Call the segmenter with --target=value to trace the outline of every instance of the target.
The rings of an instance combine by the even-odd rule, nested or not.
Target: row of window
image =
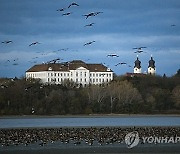
[[[72,72],[70,73],[48,73],[48,77],[63,77],[61,76],[67,77],[71,76],[72,78],[73,74]],[[110,77],[113,75],[110,73],[90,73],[90,77]],[[76,77],[80,77],[79,76],[81,77],[85,76],[83,77],[87,77],[87,72],[76,72]]]
[[[61,77],[59,76],[63,77],[61,76],[67,77],[65,76],[69,77],[70,74],[68,73],[48,73],[48,77],[54,77],[52,76],[57,77]],[[72,76],[72,71],[71,73],[71,78]]]
[[[96,83],[94,82],[99,83],[110,82],[110,79],[106,78],[108,79],[104,79],[98,78],[100,79],[90,79],[90,83]]]
[[[90,73],[90,77],[111,77],[111,74],[109,73]]]
[[[46,73],[29,73],[31,74],[26,74],[26,77],[29,78],[44,78],[46,75]]]
[[[98,78],[94,79],[96,78],[92,79],[90,79],[89,82],[92,83],[100,83],[109,82],[112,80],[110,78],[104,79]],[[62,78],[48,78],[48,80],[46,81],[51,82],[59,82],[61,83],[65,80]],[[85,83],[89,81],[85,78],[79,78],[81,79],[77,78],[76,78],[75,82],[79,83],[80,81],[80,83],[85,82]],[[73,81],[73,79],[70,80]]]

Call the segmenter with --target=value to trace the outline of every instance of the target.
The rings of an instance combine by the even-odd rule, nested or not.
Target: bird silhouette
[[[48,63],[54,63],[54,65],[57,61],[64,60],[60,58],[57,58],[52,60],[47,62]]]
[[[132,49],[136,49],[138,50],[133,53],[141,53],[145,52],[141,49],[146,48],[148,47],[136,47]]]
[[[114,66],[122,65],[126,65],[128,63],[124,62],[121,62],[117,64]]]
[[[29,46],[40,44],[39,42],[32,42]]]
[[[136,47],[132,49],[142,50],[142,48],[148,48],[146,47]]]
[[[94,16],[94,12],[91,12],[91,13],[83,15],[83,16],[87,17],[85,18],[87,19],[92,16]]]
[[[87,19],[92,16],[95,16],[101,13],[104,13],[102,12],[91,12],[91,13],[83,15],[83,16],[87,17],[85,18]]]
[[[73,13],[69,12],[68,12],[61,15],[64,16],[68,16]]]
[[[13,43],[13,41],[9,40],[7,41],[3,41],[2,43],[6,44]]]
[[[60,8],[62,9],[58,9],[55,11],[60,11],[61,12],[65,10],[67,8]]]
[[[66,51],[70,48],[61,48],[63,49],[59,49],[58,51]]]
[[[84,26],[85,27],[91,27],[96,23],[91,23]]]
[[[116,54],[108,54],[107,57],[120,57]]]
[[[72,3],[67,7],[70,8],[72,6],[78,6],[80,5],[74,2]]]
[[[146,53],[145,52],[141,50],[138,50],[133,53],[144,53],[142,52]]]
[[[96,41],[90,41],[92,42],[88,42],[84,44],[84,46],[89,45],[95,42]]]

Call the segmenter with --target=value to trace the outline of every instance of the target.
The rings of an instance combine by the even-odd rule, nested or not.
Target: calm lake
[[[0,117],[0,128],[21,128],[40,127],[92,127],[98,127],[102,127],[109,126],[107,127],[127,126],[180,126],[180,116],[145,116],[141,115],[135,116],[131,116],[125,115],[127,116],[74,116],[76,117],[70,116],[62,116],[56,117],[58,116],[42,117],[33,117],[24,116],[20,117]]]

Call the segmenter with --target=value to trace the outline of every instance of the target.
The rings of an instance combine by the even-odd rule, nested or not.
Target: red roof
[[[66,71],[75,70],[80,67],[83,67],[87,69],[91,72],[105,72],[107,71],[112,72],[112,70],[108,70],[108,68],[102,64],[87,64],[84,62],[80,60],[74,60],[74,61],[63,63],[57,63],[53,64],[55,63],[41,64],[35,65],[26,71],[27,72],[33,72],[50,71]]]

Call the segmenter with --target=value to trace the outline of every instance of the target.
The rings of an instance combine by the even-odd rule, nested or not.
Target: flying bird
[[[68,12],[61,15],[64,16],[68,16],[73,13],[69,12]]]
[[[53,60],[46,62],[49,63],[54,63],[54,65],[57,61],[64,60],[60,58],[56,58],[58,59],[53,59]]]
[[[85,27],[91,27],[96,23],[91,23],[84,26]]]
[[[65,10],[67,8],[60,8],[62,9],[58,9],[55,11],[60,11],[61,12]]]
[[[146,53],[141,49],[146,48],[148,47],[136,47],[132,49],[136,49],[138,50],[133,53],[144,53],[142,52]]]
[[[91,13],[83,15],[83,16],[87,17],[85,18],[87,19],[92,16],[95,16],[101,13],[104,13],[102,12],[91,12]]]
[[[39,42],[32,42],[29,46],[40,44]]]
[[[146,53],[145,52],[141,50],[138,50],[133,53],[144,53],[142,52]]]
[[[123,65],[127,65],[127,63],[123,62],[121,62],[117,64],[114,66]]]
[[[70,48],[61,48],[63,49],[59,49],[58,51],[66,51]]]
[[[94,13],[93,12],[88,14],[82,15],[86,17],[86,19],[87,19],[92,16],[94,16]]]
[[[90,41],[92,42],[85,43],[84,46],[89,45],[95,42],[96,41]]]
[[[136,47],[132,49],[142,50],[142,48],[148,48],[146,47]]]
[[[68,7],[69,8],[72,6],[80,6],[76,3],[75,2],[71,3]]]
[[[2,43],[6,44],[13,43],[13,41],[9,40],[7,41],[3,41]]]
[[[108,54],[107,57],[120,57],[116,54]]]

